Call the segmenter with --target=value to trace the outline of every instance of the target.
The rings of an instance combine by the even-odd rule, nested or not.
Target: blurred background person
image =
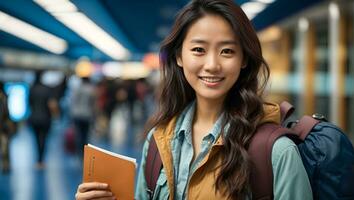
[[[38,70],[35,74],[35,79],[33,84],[30,90],[29,100],[29,104],[31,111],[30,117],[29,117],[28,121],[34,132],[36,140],[37,145],[37,149],[38,155],[36,167],[38,169],[44,169],[44,157],[46,145],[46,141],[51,125],[52,117],[51,108],[53,108],[53,103],[51,97],[51,91],[49,87],[41,83],[41,77],[43,72]]]
[[[130,124],[129,123],[131,114],[129,108],[128,96],[128,92],[126,87],[125,85],[121,83],[117,83],[117,88],[116,88],[114,93],[113,94],[114,100],[115,98],[113,109],[111,116],[109,128],[110,128],[109,134],[110,132],[110,140],[113,146],[118,148],[123,149],[131,145],[132,144],[128,144],[127,138],[128,130]]]
[[[57,85],[53,87],[53,94],[50,102],[51,110],[53,110],[53,113],[54,117],[58,117],[62,120],[65,116],[65,108],[64,110],[61,100],[62,102],[62,99],[65,95],[65,93],[67,89],[67,78],[64,74],[63,77],[61,81]]]
[[[94,132],[100,137],[102,137],[107,140],[108,138],[108,134],[109,118],[110,112],[107,111],[109,110],[107,107],[109,94],[108,96],[108,90],[107,85],[108,83],[106,79],[103,79],[98,82],[96,86],[96,92],[95,90],[96,96],[96,110],[95,117]]]
[[[4,85],[2,81],[0,83],[0,138],[1,158],[2,163],[1,167],[1,171],[4,173],[8,173],[10,170],[10,164],[9,145],[11,137],[15,132],[16,130],[16,126],[14,122],[10,119],[8,107],[7,95],[5,91],[4,90]]]
[[[71,115],[75,129],[76,136],[77,152],[80,157],[84,156],[83,155],[83,149],[84,145],[88,143],[89,136],[90,126],[94,119],[95,108],[96,106],[95,87],[90,81],[89,77],[82,77],[80,83],[74,88],[72,92],[71,107]]]

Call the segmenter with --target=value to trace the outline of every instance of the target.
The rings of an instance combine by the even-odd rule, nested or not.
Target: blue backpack
[[[300,120],[287,122],[285,121],[294,110],[294,108],[288,102],[284,102],[280,105],[281,109],[283,125],[270,124],[265,124],[259,127],[255,135],[252,139],[248,152],[253,163],[253,168],[251,172],[251,183],[253,199],[273,199],[273,178],[271,162],[270,163],[272,147],[276,139],[285,135],[294,141],[297,145],[311,184],[314,200],[354,200],[354,152],[353,145],[341,129],[331,123],[327,122],[322,115],[316,114],[312,116],[303,116]]]
[[[250,158],[252,168],[250,178],[252,195],[252,199],[261,200],[270,200],[274,198],[273,193],[273,178],[271,158],[272,147],[277,138],[285,135],[294,141],[297,145],[300,153],[311,184],[314,200],[354,200],[354,151],[353,146],[348,138],[342,131],[342,130],[333,124],[325,121],[323,116],[316,114],[312,116],[304,116],[299,120],[292,122],[286,121],[294,110],[293,106],[287,102],[283,102],[280,106],[283,125],[268,123],[261,125],[257,130],[251,141],[248,151]],[[149,196],[152,198],[160,170],[163,166],[154,137],[152,137],[149,145],[146,163],[145,173]]]

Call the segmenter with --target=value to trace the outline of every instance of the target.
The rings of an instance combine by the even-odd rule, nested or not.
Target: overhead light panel
[[[104,76],[111,77],[115,78],[120,77],[122,76],[123,68],[122,69],[122,64],[118,62],[107,62],[103,64],[102,68],[102,72]]]
[[[67,0],[33,0],[42,7],[46,9],[48,12],[52,13],[69,12],[76,12],[77,10],[76,6],[74,4]]]
[[[118,60],[124,60],[130,58],[130,52],[124,47],[116,40],[110,35],[97,25],[83,13],[78,11],[77,7],[74,4],[67,0],[33,0],[66,26],[68,27],[94,46],[112,58]]]
[[[8,33],[27,41],[53,53],[57,54],[61,54],[65,52],[67,48],[67,44],[66,41],[60,38],[42,30],[27,23],[11,16],[1,11],[0,12],[0,29]]]
[[[266,4],[258,2],[248,2],[241,5],[242,10],[244,11],[250,20],[252,20],[255,16],[266,8]]]
[[[308,30],[309,26],[309,20],[307,18],[301,17],[298,22],[298,26],[300,31],[302,32],[306,32]]]
[[[241,5],[242,10],[246,13],[247,17],[251,20],[261,12],[270,4],[274,3],[277,0],[256,0],[254,1],[250,1],[245,3]]]
[[[261,3],[270,4],[276,1],[274,0],[256,0],[256,1]]]
[[[338,4],[337,4],[333,2],[332,1],[329,5],[329,14],[330,18],[334,19],[338,19],[340,15]]]

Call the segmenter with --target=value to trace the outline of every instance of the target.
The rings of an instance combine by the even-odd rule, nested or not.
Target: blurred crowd
[[[54,86],[43,83],[43,71],[36,71],[34,80],[29,87],[28,104],[30,113],[26,119],[22,124],[28,126],[36,138],[37,152],[37,160],[36,169],[43,169],[45,166],[46,141],[51,129],[51,125],[54,120],[58,120],[65,125],[65,130],[62,135],[64,142],[63,147],[67,153],[74,154],[80,158],[83,156],[83,146],[91,141],[100,141],[111,145],[112,149],[140,148],[143,141],[142,132],[145,122],[155,109],[154,92],[154,84],[149,80],[145,78],[134,80],[129,80],[102,78],[99,80],[95,80],[89,77],[79,77],[75,75],[64,77],[60,83]],[[0,128],[1,134],[1,166],[4,173],[8,172],[10,168],[8,147],[12,136],[16,131],[20,123],[16,123],[9,117],[7,96],[2,83],[0,97],[1,121],[6,122],[1,124]]]

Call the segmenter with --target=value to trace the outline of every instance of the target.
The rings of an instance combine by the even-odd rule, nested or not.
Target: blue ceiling
[[[145,53],[158,50],[159,43],[168,32],[177,11],[187,3],[187,0],[134,0],[130,1],[124,0],[72,0],[79,10],[87,15],[92,20],[112,36],[118,40],[127,48],[132,52],[132,60],[139,60]],[[106,61],[111,59],[94,47],[74,32],[59,22],[52,16],[31,0],[2,0],[0,3],[0,10],[4,12],[64,39],[68,42],[69,48],[63,55],[71,59],[76,59],[82,56],[86,56],[95,61]],[[258,15],[252,21],[256,29],[260,30],[307,7],[324,0],[277,0]],[[30,43],[8,34],[4,32],[0,31],[0,47],[6,47],[37,52],[46,52],[46,51]],[[237,0],[238,5],[250,1],[248,0]]]

